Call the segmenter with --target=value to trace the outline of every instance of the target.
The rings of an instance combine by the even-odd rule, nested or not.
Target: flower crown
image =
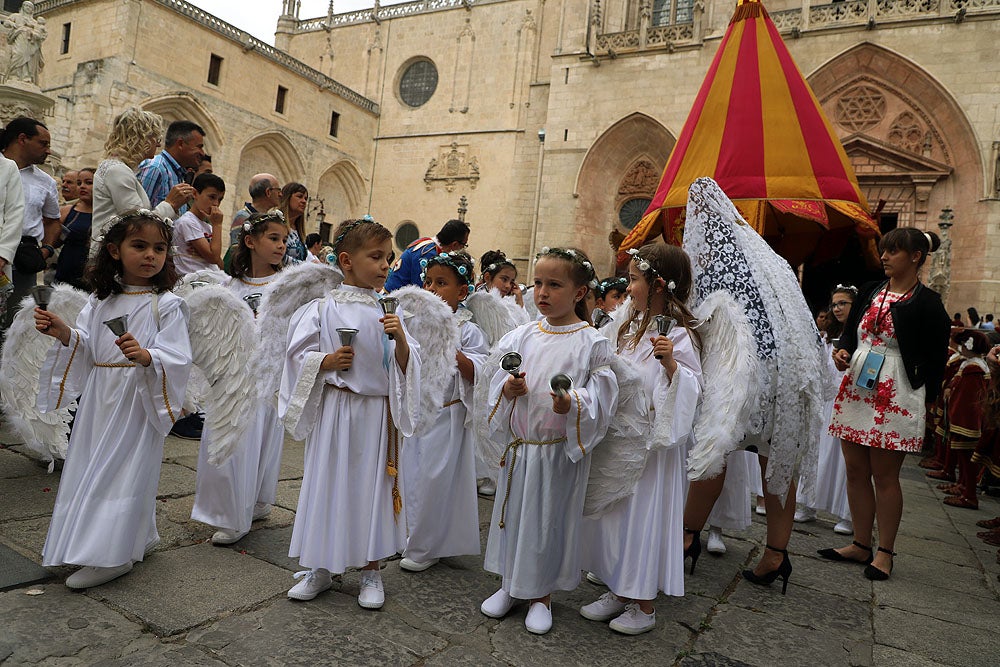
[[[468,267],[455,261],[455,257],[459,254],[455,253],[442,252],[435,256],[428,259],[424,258],[420,260],[421,272],[421,281],[425,281],[426,272],[429,267],[437,265],[450,267],[471,287],[473,277]]]
[[[252,220],[248,219],[243,223],[242,228],[244,232],[249,233],[252,231],[253,227],[266,222],[279,222],[283,224],[285,223],[285,215],[279,210],[275,210],[260,215],[260,216]]]
[[[504,255],[501,252],[500,258],[482,269],[483,274],[487,273],[494,274],[502,268],[502,267],[509,266],[516,269],[515,265]]]
[[[837,284],[833,291],[834,293],[839,292],[845,293],[849,293],[856,297],[858,293],[858,289],[856,286],[850,285]]]
[[[349,222],[344,229],[335,239],[332,245],[332,251],[331,255],[335,258],[338,256],[338,248],[346,236],[357,227],[363,223],[375,223],[374,218],[370,215],[366,214],[362,218]]]
[[[648,274],[657,279],[664,280],[665,285],[667,290],[672,293],[676,288],[676,284],[674,280],[667,281],[654,269],[648,260],[640,256],[638,249],[633,248],[626,251],[632,257],[632,261],[636,264],[637,268],[645,274]]]
[[[98,243],[102,243],[109,232],[117,225],[126,223],[134,219],[149,219],[162,225],[169,230],[173,230],[173,222],[150,209],[141,208],[131,210],[112,218],[102,226],[100,233],[95,239]]]
[[[535,258],[536,262],[544,256],[556,256],[582,266],[587,272],[589,279],[587,284],[590,289],[596,290],[599,285],[596,274],[592,264],[588,261],[579,253],[571,248],[550,248],[546,246],[542,248]]]
[[[624,292],[627,288],[628,284],[628,280],[623,277],[617,277],[613,278],[607,278],[600,282],[597,292],[602,297],[612,290],[620,290]]]

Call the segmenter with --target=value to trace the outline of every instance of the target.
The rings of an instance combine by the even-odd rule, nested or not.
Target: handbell
[[[379,304],[384,314],[386,315],[395,313],[399,304],[399,300],[395,297],[387,296],[379,299]],[[391,334],[387,334],[389,339],[393,340],[395,337]]]
[[[54,290],[54,288],[48,285],[35,285],[30,288],[30,292],[33,299],[38,307],[43,310],[47,310],[49,304]]]
[[[128,330],[128,315],[126,314],[103,322],[117,338],[122,337]]]
[[[592,313],[592,317],[595,328],[600,329],[613,319],[607,312],[600,308],[595,308]]]
[[[572,380],[568,375],[560,373],[553,376],[550,380],[550,387],[553,393],[559,396],[566,396],[573,385]]]
[[[192,288],[199,288],[207,286],[210,284],[208,281],[196,279],[197,280],[191,280],[189,284]]]
[[[500,359],[500,367],[505,371],[509,373],[516,378],[520,377],[520,367],[523,361],[521,355],[517,352],[512,351],[504,354]]]
[[[262,293],[257,292],[246,295],[242,298],[248,305],[256,317],[258,313],[258,309],[260,305],[262,297]]]
[[[341,345],[345,347],[352,347],[354,339],[359,330],[352,328],[337,328],[336,330],[338,334]],[[347,372],[351,369],[348,367],[340,370],[342,372]]]
[[[672,329],[676,325],[676,321],[674,318],[664,315],[656,315],[654,318],[659,336],[667,336]],[[663,355],[655,355],[655,359],[662,359]]]

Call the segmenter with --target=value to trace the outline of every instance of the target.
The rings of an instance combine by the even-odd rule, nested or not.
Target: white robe
[[[215,527],[240,532],[249,531],[255,504],[272,504],[275,500],[283,443],[284,431],[278,418],[276,400],[265,400],[255,411],[242,441],[232,456],[219,467],[208,463],[208,450],[212,432],[206,428],[202,438],[199,453],[195,500],[191,515],[193,519]],[[271,278],[242,280],[234,277],[227,286],[241,299],[252,293],[267,293],[269,282],[277,276]],[[280,354],[281,344],[271,342],[262,347],[260,354]]]
[[[456,367],[450,389],[446,391],[444,405],[434,426],[426,435],[405,439],[402,448],[402,482],[408,537],[404,556],[421,563],[436,558],[480,553],[479,521],[476,482],[476,461],[472,429],[465,426],[472,409],[473,385],[460,376]],[[477,375],[490,351],[483,331],[470,320],[460,324],[460,350],[473,362]],[[456,316],[469,312],[463,309]]]
[[[665,369],[653,355],[651,335],[642,336],[635,350],[626,347],[620,354],[641,369],[646,392],[655,411],[672,411],[669,433],[654,432],[650,437],[651,454],[633,495],[599,518],[584,520],[584,567],[604,580],[610,590],[620,597],[641,600],[654,600],[659,590],[671,596],[684,596],[683,518],[686,488],[685,459],[701,394],[701,360],[684,327],[675,327],[669,335],[674,344],[674,356],[678,366],[672,380],[668,380]]]
[[[66,348],[57,340],[47,355],[41,371],[38,406],[43,412],[63,407],[81,394],[54,509],[43,552],[43,566],[68,564],[111,567],[142,560],[146,546],[158,540],[154,516],[164,440],[180,410],[190,370],[191,354],[187,328],[188,312],[184,300],[170,293],[157,295],[158,324],[153,309],[153,295],[147,288],[125,287],[127,293],[100,300],[93,296],[81,312]],[[152,357],[151,366],[131,365],[114,343],[115,337],[103,322],[127,313],[128,330]],[[96,364],[129,364],[109,367]]]
[[[730,531],[744,531],[751,525],[751,501],[753,471],[756,471],[757,484],[760,484],[759,456],[755,453],[744,450],[735,450],[726,457],[726,477],[722,491],[709,516],[706,525]]]
[[[294,436],[307,435],[303,478],[288,556],[297,557],[305,568],[324,568],[336,574],[393,555],[405,547],[405,519],[393,513],[393,477],[388,474],[389,431],[387,407],[401,437],[412,436],[419,409],[420,364],[419,344],[407,334],[410,352],[405,375],[395,360],[395,342],[388,339],[379,320],[383,316],[374,291],[343,284],[324,299],[315,300],[298,309],[290,322],[287,352],[279,396],[279,413]],[[324,356],[341,348],[336,327],[359,329],[353,347],[356,356],[348,372],[319,370]]]
[[[505,444],[520,439],[530,441],[508,449],[504,457],[505,464],[496,470],[497,488],[485,560],[485,569],[502,576],[502,588],[515,598],[531,599],[545,596],[555,590],[573,590],[579,584],[581,567],[581,523],[590,465],[589,452],[604,438],[617,405],[618,383],[609,365],[613,354],[608,340],[591,326],[581,323],[556,327],[544,320],[525,324],[503,337],[496,347],[503,351],[518,351],[522,356],[529,393],[511,402],[502,396],[502,388],[510,375],[500,369],[490,381],[489,402],[489,436]],[[566,416],[553,412],[548,380],[560,372],[572,377],[571,408]],[[557,441],[551,444],[530,444],[530,442]]]

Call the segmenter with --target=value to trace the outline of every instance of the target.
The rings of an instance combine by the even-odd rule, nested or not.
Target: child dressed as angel
[[[392,232],[368,218],[345,221],[338,226],[332,246],[334,258],[345,280],[324,298],[313,300],[296,311],[291,321],[279,396],[279,412],[291,432],[299,437],[308,435],[302,483],[289,553],[309,570],[296,574],[302,580],[289,590],[288,598],[307,601],[332,586],[332,573],[344,573],[348,567],[362,567],[358,604],[366,609],[378,609],[385,603],[379,561],[405,548],[406,535],[398,477],[400,437],[412,436],[420,413],[420,349],[396,313],[383,314],[377,297],[386,280],[392,255]],[[352,345],[342,345],[337,329],[356,329]]]
[[[34,317],[37,330],[58,340],[48,352],[41,373],[38,407],[44,412],[61,409],[81,396],[43,554],[43,566],[71,564],[84,566],[66,579],[66,586],[79,589],[97,586],[128,573],[159,540],[154,520],[155,500],[165,437],[180,412],[192,360],[188,331],[188,311],[183,299],[169,292],[178,279],[171,256],[172,231],[170,223],[149,211],[140,210],[112,219],[102,231],[99,248],[87,275],[94,291],[73,328],[51,312],[36,307]],[[127,316],[127,332],[117,337],[104,323]]]

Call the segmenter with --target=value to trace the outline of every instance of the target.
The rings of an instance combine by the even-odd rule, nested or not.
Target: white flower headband
[[[547,246],[541,248],[541,252],[538,253],[535,258],[536,263],[542,257],[547,255],[552,256],[557,256],[583,266],[587,272],[589,277],[588,287],[592,290],[596,291],[599,285],[596,274],[592,264],[588,261],[579,253],[571,248],[551,248]]]
[[[665,285],[667,290],[672,293],[676,288],[676,284],[674,280],[667,281],[655,270],[647,259],[640,257],[638,249],[632,248],[627,251],[639,270],[646,274],[650,274],[657,279],[664,280]]]
[[[162,225],[167,229],[172,231],[174,223],[170,220],[161,216],[150,209],[141,208],[128,211],[118,216],[112,218],[102,226],[100,233],[95,239],[97,243],[102,243],[110,230],[116,226],[138,218],[150,219]]]
[[[251,221],[249,218],[243,223],[242,228],[244,232],[249,233],[255,225],[265,222],[275,221],[285,224],[285,216],[280,210],[276,210],[261,215],[255,218]]]

